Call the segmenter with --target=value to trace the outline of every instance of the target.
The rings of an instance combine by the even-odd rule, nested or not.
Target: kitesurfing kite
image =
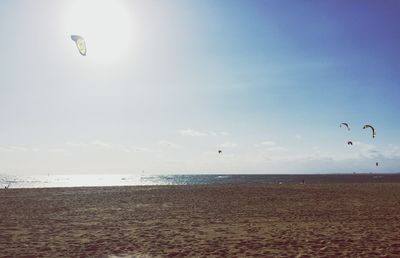
[[[222,150],[218,150],[218,153],[221,154],[222,152]]]
[[[352,141],[348,141],[347,144],[349,145],[353,145],[353,142]]]
[[[76,35],[71,35],[71,39],[75,42],[80,54],[83,56],[86,56],[86,52],[87,52],[86,48],[86,44],[84,38],[80,36]]]
[[[376,135],[376,131],[374,127],[368,124],[367,124],[363,126],[363,129],[370,128],[371,128],[372,132],[372,136],[374,139]]]
[[[380,163],[376,162],[376,166],[380,165],[378,164]]]
[[[350,127],[349,127],[348,123],[341,123],[340,126],[341,128],[343,124],[348,130],[349,131],[350,131]]]

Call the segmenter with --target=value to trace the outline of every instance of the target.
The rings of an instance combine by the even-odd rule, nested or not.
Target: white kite
[[[86,44],[84,38],[80,36],[76,35],[71,35],[71,39],[75,42],[80,54],[83,56],[86,56],[86,52],[87,52],[86,48]]]

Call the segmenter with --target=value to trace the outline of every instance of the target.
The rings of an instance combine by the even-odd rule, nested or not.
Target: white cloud
[[[278,146],[276,142],[271,140],[267,140],[254,145],[254,146],[259,148],[264,151],[268,151],[281,152],[289,150],[287,148],[282,146]]]
[[[210,135],[207,133],[194,130],[190,129],[184,129],[179,131],[180,133],[181,134],[185,136],[201,137],[205,137]]]
[[[0,150],[2,151],[9,152],[26,152],[31,150],[30,148],[23,146],[11,145],[8,145],[4,146],[0,146]]]
[[[156,151],[148,148],[138,147],[130,147],[130,150],[134,151],[132,152],[145,153],[153,153],[158,151]]]
[[[271,146],[275,146],[276,144],[276,142],[272,141],[264,141],[262,142],[261,142],[257,144],[255,144],[256,147],[260,147]]]
[[[230,134],[228,132],[222,131],[220,133],[221,136],[227,136]]]
[[[360,142],[353,142],[354,146],[358,148],[356,151],[358,155],[360,158],[377,159],[395,159],[400,158],[400,150],[399,146],[398,146],[391,144],[388,145],[382,149],[372,144],[368,144]]]
[[[62,153],[66,152],[66,150],[61,148],[51,148],[53,149],[48,149],[48,152],[55,153]]]
[[[159,145],[163,147],[173,148],[177,149],[175,148],[181,148],[181,146],[175,143],[168,141],[164,140],[160,140],[159,143]]]
[[[92,142],[91,145],[104,148],[109,148],[118,147],[118,145],[114,144],[107,143],[100,140],[96,140]]]
[[[400,158],[400,147],[398,146],[392,145],[394,144],[389,144],[389,148],[388,149],[384,151],[384,156],[390,159],[393,159]]]
[[[373,159],[376,158],[384,156],[382,155],[384,154],[380,151],[378,149],[375,145],[365,143],[356,141],[352,143],[355,148],[355,153],[361,158]]]
[[[113,143],[109,143],[101,140],[93,140],[95,141],[84,143],[71,142],[67,142],[64,144],[71,148],[80,149],[84,149],[90,151],[96,150],[109,151],[117,151],[129,153],[131,152],[142,153],[153,153],[158,151],[154,150],[153,150],[146,147],[132,146],[120,144]]]
[[[216,132],[212,131],[211,130],[208,134],[211,136],[218,136],[218,134]]]
[[[227,142],[223,143],[217,146],[220,148],[233,148],[238,146],[238,144],[231,142]]]
[[[287,151],[288,149],[284,147],[278,146],[272,146],[274,147],[270,147],[265,150],[272,151],[279,151],[279,152],[283,151]]]
[[[84,145],[81,143],[72,142],[68,141],[69,142],[65,142],[65,145],[73,147],[80,147]]]
[[[188,128],[190,129],[185,129],[179,130],[179,133],[184,136],[201,137],[206,137],[210,136],[214,137],[223,136],[227,136],[230,134],[224,131],[218,132],[213,131],[205,132],[195,130]]]
[[[66,150],[65,149],[56,147],[57,148],[44,148],[40,149],[36,147],[30,147],[14,145],[8,145],[4,146],[0,146],[0,151],[4,152],[17,153],[36,152],[42,152],[59,153],[66,152]]]

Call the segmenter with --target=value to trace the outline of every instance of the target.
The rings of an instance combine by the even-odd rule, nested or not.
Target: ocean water
[[[98,175],[94,174],[82,175],[47,175],[25,176],[0,175],[0,188],[36,188],[59,187],[81,187],[104,186],[122,186],[167,185],[190,185],[213,184],[298,184],[303,182],[307,184],[342,183],[363,183],[384,182],[388,183],[393,182],[400,182],[400,173],[396,174],[308,174],[304,175],[298,174],[293,175],[281,174],[247,175],[249,174],[221,175],[131,175],[124,174],[114,175]]]

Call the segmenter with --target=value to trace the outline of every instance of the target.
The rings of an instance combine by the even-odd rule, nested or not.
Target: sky
[[[55,1],[2,0],[0,4],[0,174],[89,174],[93,173],[116,174],[297,173],[400,172],[400,121],[398,113],[400,109],[400,49],[400,1],[244,1],[180,0],[160,1],[87,0]],[[87,55],[81,57],[70,35],[81,35],[86,39]],[[375,126],[378,135],[373,140],[371,131],[361,129],[365,123]],[[338,127],[343,122],[350,123],[351,131]],[[353,146],[346,145],[349,140],[353,141]]]

